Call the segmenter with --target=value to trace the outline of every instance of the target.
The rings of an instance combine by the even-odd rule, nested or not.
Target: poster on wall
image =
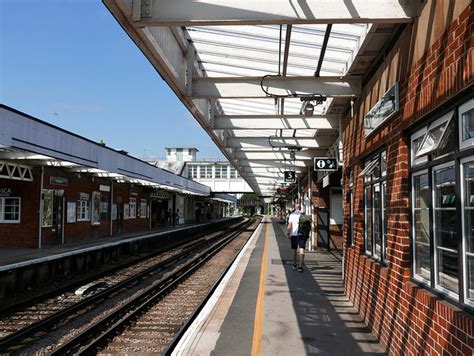
[[[67,215],[66,222],[69,223],[75,223],[76,221],[76,202],[74,201],[68,201],[67,204]]]
[[[54,191],[45,189],[44,191],[43,189],[43,208],[42,223],[42,227],[51,227],[52,225],[53,209],[53,203]]]
[[[101,194],[100,199],[100,219],[103,220],[107,220],[109,217],[109,196],[105,195],[106,194]]]
[[[100,192],[98,192],[94,191],[93,193],[92,191],[92,207],[91,224],[94,225],[99,225],[100,223]]]
[[[129,218],[129,204],[124,204],[124,220],[128,220]]]
[[[111,209],[112,216],[112,220],[117,220],[117,204],[112,204],[112,211]]]

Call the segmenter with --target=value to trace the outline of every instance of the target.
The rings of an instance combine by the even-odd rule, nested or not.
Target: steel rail
[[[200,253],[192,260],[182,266],[174,273],[167,277],[157,285],[151,286],[122,306],[89,327],[64,344],[53,350],[50,354],[52,356],[68,354],[81,355],[87,355],[96,354],[99,346],[103,344],[113,335],[115,335],[117,330],[123,328],[125,324],[148,309],[159,299],[166,295],[180,283],[192,274],[255,221],[251,220],[240,229],[232,233],[223,240],[210,247],[206,250]],[[85,341],[87,344],[82,346]]]
[[[190,242],[188,238],[183,238],[182,241],[178,241],[164,247],[156,249],[155,251],[137,258],[102,271],[92,276],[86,277],[77,281],[58,288],[32,297],[15,304],[5,306],[0,308],[0,318],[11,314],[21,309],[37,303],[41,302],[58,294],[62,294],[70,289],[86,284],[98,278],[101,278],[125,268],[127,268],[135,264],[157,256],[158,255]],[[217,228],[207,232],[203,232],[193,237],[193,239],[198,239],[211,233],[216,232],[223,229]],[[173,229],[168,231],[161,231],[151,236],[153,234],[148,234],[152,239],[160,234],[162,235],[166,232],[172,233]],[[228,226],[223,226],[224,228]]]
[[[236,254],[232,260],[213,285],[202,301],[187,320],[183,325],[162,354],[165,355],[171,355],[171,354],[184,334],[188,329],[204,307],[215,291],[230,269],[237,258],[241,252],[245,248],[247,241],[241,247]],[[248,241],[252,236],[252,235],[246,240]]]
[[[198,241],[190,246],[185,250],[162,261],[130,277],[84,299],[65,308],[18,331],[0,339],[0,353],[13,345],[20,342],[26,338],[31,336],[38,332],[55,325],[57,322],[81,309],[97,303],[113,293],[130,284],[157,270],[162,269],[168,265],[173,263],[187,255],[201,245],[207,244],[213,240],[219,239],[226,235],[225,231],[209,239]]]

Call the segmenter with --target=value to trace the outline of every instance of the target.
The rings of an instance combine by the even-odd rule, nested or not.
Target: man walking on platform
[[[296,258],[296,254],[298,248],[299,250],[299,262],[298,271],[303,273],[304,252],[306,241],[305,236],[299,233],[299,225],[300,217],[302,214],[299,203],[295,203],[294,207],[294,211],[290,215],[288,221],[287,232],[287,236],[291,243],[292,256],[293,264],[293,269],[297,269]]]

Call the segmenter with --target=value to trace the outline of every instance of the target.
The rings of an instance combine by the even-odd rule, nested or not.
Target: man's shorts
[[[304,249],[306,245],[306,239],[302,236],[291,236],[291,249],[297,249],[297,247]]]

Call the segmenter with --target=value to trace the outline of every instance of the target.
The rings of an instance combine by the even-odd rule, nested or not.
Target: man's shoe
[[[298,272],[304,272],[303,268],[301,266],[299,267],[298,268]]]
[[[296,264],[292,264],[293,269],[296,270],[297,266]]]

